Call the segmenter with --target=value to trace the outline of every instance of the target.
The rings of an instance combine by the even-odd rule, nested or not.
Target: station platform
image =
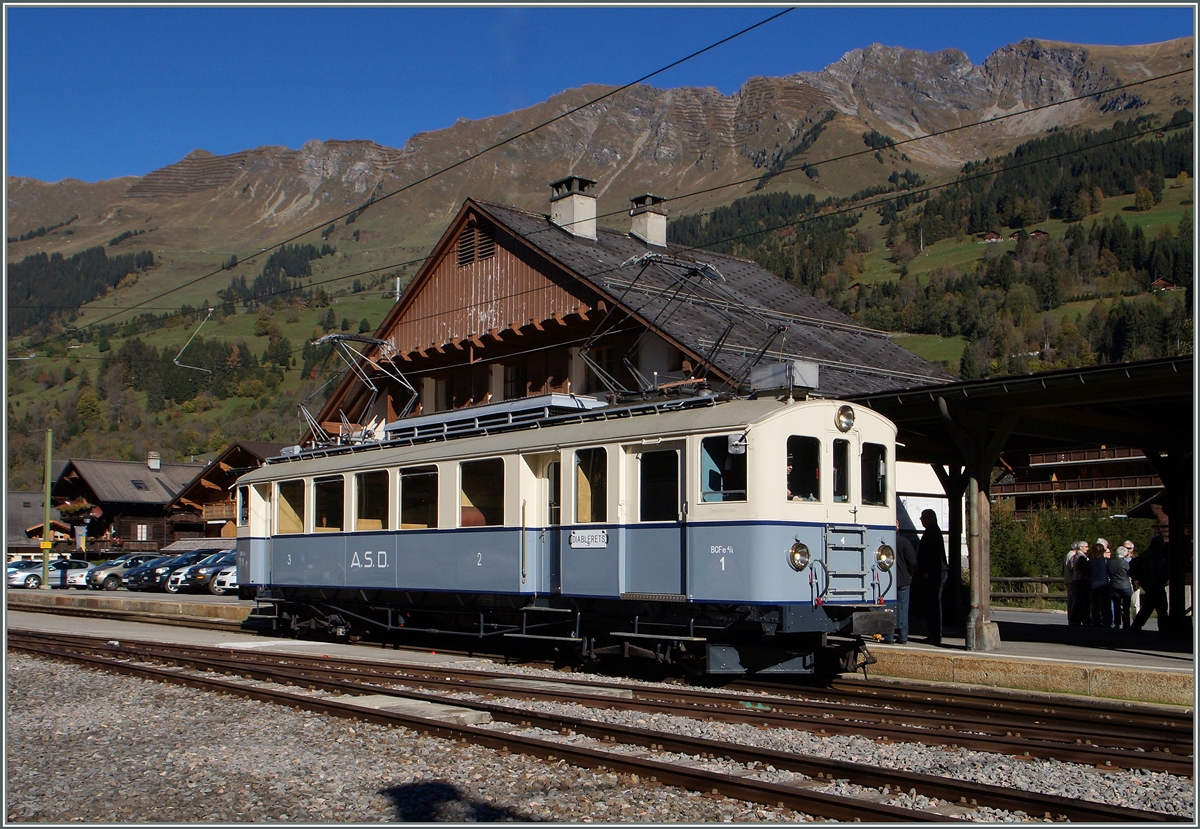
[[[1124,631],[1068,626],[1062,611],[992,609],[1002,640],[997,652],[967,651],[961,630],[946,629],[940,646],[924,644],[918,631],[906,645],[873,643],[868,646],[877,663],[867,667],[868,677],[891,678],[1189,707],[1195,702],[1193,645],[1191,641],[1160,638],[1153,619],[1140,634]],[[247,638],[246,646],[295,647],[306,652],[315,647],[326,652],[335,645],[274,639],[238,629],[256,604],[252,601],[206,595],[133,594],[125,592],[31,591],[8,589],[6,623],[13,626],[19,614],[21,629],[63,629],[47,615],[60,608],[68,614],[73,609],[130,613],[130,621],[91,619],[89,628],[135,637],[124,629],[136,617],[142,624],[194,617],[227,621],[229,631],[212,631],[211,636]],[[178,636],[194,636],[209,632],[162,627],[163,641],[179,641]],[[363,658],[376,658],[382,651],[353,646],[345,646]]]

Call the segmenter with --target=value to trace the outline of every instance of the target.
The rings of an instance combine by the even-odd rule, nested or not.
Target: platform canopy
[[[858,396],[851,400],[880,412],[898,425],[898,460],[946,464],[963,462],[952,433],[956,421],[967,429],[1014,418],[1009,434],[997,451],[1048,451],[1109,446],[1126,446],[1168,454],[1193,451],[1194,360],[1192,354],[1183,356],[954,383]]]

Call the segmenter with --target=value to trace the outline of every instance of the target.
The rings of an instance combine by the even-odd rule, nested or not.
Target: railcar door
[[[633,447],[630,456],[631,474],[636,483],[635,505],[625,535],[624,595],[628,598],[631,594],[663,598],[684,596],[686,580],[686,534],[682,492],[684,444],[680,442]]]
[[[525,462],[534,479],[527,512],[522,523],[522,531],[525,535],[524,549],[528,551],[528,569],[523,584],[534,591],[562,594],[562,555],[561,536],[562,510],[561,461],[558,453],[524,455]],[[523,575],[527,567],[523,561]]]

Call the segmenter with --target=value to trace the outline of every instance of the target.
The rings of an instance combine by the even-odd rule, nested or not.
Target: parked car
[[[68,580],[72,572],[89,570],[93,565],[85,561],[73,559],[60,559],[49,563],[49,583],[51,587],[57,588],[78,585],[69,585]],[[24,567],[19,569],[7,571],[7,585],[22,587],[29,589],[36,589],[42,587],[42,562],[36,562],[37,567]]]
[[[90,572],[96,568],[94,564],[85,562],[86,568],[72,568],[68,571],[66,587],[76,589],[85,590],[89,587],[87,579]],[[53,575],[52,577],[52,586],[59,586],[53,583]]]
[[[194,564],[201,558],[212,554],[215,550],[208,549],[188,552],[177,555],[161,556],[126,572],[122,577],[122,585],[131,591],[144,590],[165,590],[170,576],[175,570]]]
[[[10,574],[17,570],[28,569],[35,567],[40,569],[44,563],[40,559],[36,560],[26,559],[19,559],[7,563],[6,568],[6,572]]]
[[[231,564],[236,562],[236,550],[222,550],[207,557],[190,566],[173,572],[169,580],[166,588],[168,592],[211,590],[212,580],[218,571]]]
[[[227,566],[216,574],[211,583],[210,589],[214,594],[221,595],[229,592],[238,593],[237,570],[237,566]]]
[[[88,585],[91,589],[116,590],[121,586],[121,578],[125,573],[134,568],[160,557],[159,553],[131,553],[98,565],[88,572]]]

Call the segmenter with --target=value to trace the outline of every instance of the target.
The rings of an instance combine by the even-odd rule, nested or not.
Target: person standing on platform
[[[1088,543],[1083,541],[1073,542],[1064,562],[1063,577],[1067,593],[1067,610],[1068,624],[1074,626],[1087,625],[1088,612],[1087,555]]]
[[[1135,544],[1130,540],[1126,540],[1122,546],[1122,554],[1126,561],[1130,572],[1132,593],[1130,606],[1131,618],[1136,615],[1140,608],[1140,591],[1132,576],[1133,565],[1133,561],[1135,557]]]
[[[1130,625],[1130,609],[1132,594],[1132,585],[1129,573],[1129,560],[1123,555],[1126,547],[1122,546],[1117,549],[1117,554],[1108,559],[1108,564],[1112,601],[1112,629],[1128,629]]]
[[[1112,605],[1109,566],[1111,552],[1105,539],[1098,538],[1092,550],[1089,562],[1089,579],[1092,625],[1104,628],[1112,627]]]
[[[896,630],[893,634],[885,636],[883,641],[889,643],[897,642],[901,644],[907,643],[909,636],[909,610],[913,577],[917,567],[917,552],[909,538],[897,533],[896,570],[897,595],[896,606]]]
[[[942,636],[942,590],[947,578],[947,571],[944,539],[934,511],[926,508],[919,516],[925,531],[921,538],[917,554],[916,589],[917,599],[923,606],[927,629],[927,644],[940,645]]]
[[[1131,625],[1131,630],[1136,633],[1140,632],[1152,613],[1156,613],[1160,635],[1165,636],[1167,624],[1167,606],[1166,587],[1169,582],[1166,543],[1162,536],[1156,536],[1151,539],[1145,553],[1134,559],[1133,571],[1144,594],[1141,598],[1141,606]]]

